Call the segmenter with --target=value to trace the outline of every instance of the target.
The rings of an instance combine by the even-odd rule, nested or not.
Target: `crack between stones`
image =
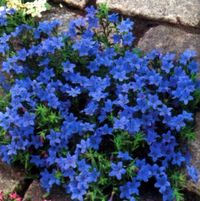
[[[95,6],[96,8],[97,4],[97,0],[89,0],[86,5],[86,7],[89,6]]]
[[[29,188],[29,187],[33,181],[33,179],[30,179],[26,178],[21,181],[20,182],[18,186],[16,187],[15,191],[22,199],[23,200],[26,193]]]

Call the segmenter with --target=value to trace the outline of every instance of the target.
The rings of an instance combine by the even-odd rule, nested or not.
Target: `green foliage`
[[[0,6],[4,6],[6,4],[6,0],[1,0],[0,2]]]
[[[4,131],[1,127],[0,130],[0,145],[5,145],[9,143],[10,141],[10,139],[8,138],[6,138],[6,131]]]
[[[189,126],[184,127],[181,131],[180,134],[182,138],[183,139],[187,141],[194,141],[196,138],[196,134],[193,127]]]
[[[144,143],[145,143],[144,138],[144,134],[141,132],[136,133],[134,136],[131,136],[128,132],[120,131],[119,131],[114,139],[114,144],[116,148],[117,151],[128,151],[128,149],[131,153],[133,152],[140,147],[143,147]]]
[[[98,8],[98,12],[97,17],[100,19],[107,18],[108,17],[109,9],[107,5],[108,4],[100,4]]]
[[[174,197],[176,201],[184,201],[185,199],[184,198],[184,194],[183,194],[181,189],[175,188],[173,192]]]
[[[39,104],[36,109],[35,112],[38,124],[37,129],[38,127],[38,132],[41,137],[45,138],[46,134],[50,131],[50,129],[54,128],[55,130],[59,131],[59,126],[62,120],[58,112],[56,111],[54,111],[48,107],[42,104]]]
[[[170,178],[171,184],[173,188],[173,195],[176,201],[184,201],[184,196],[183,191],[185,187],[186,183],[186,177],[184,173],[180,170],[176,170],[178,171],[172,171],[170,175]]]
[[[5,111],[6,107],[7,107],[10,100],[10,93],[7,93],[3,92],[3,88],[2,91],[0,93],[0,109],[1,111]]]

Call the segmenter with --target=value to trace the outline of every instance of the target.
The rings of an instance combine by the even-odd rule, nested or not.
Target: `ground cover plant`
[[[0,134],[1,140],[0,153],[2,160],[8,163],[21,165],[29,175],[39,174],[41,185],[49,192],[54,185],[59,185],[65,188],[66,193],[70,195],[72,200],[109,201],[125,200],[134,201],[140,199],[142,186],[146,183],[153,184],[161,194],[164,201],[180,201],[184,199],[182,191],[188,176],[196,183],[198,179],[198,172],[191,164],[186,142],[195,138],[193,130],[194,112],[199,101],[199,85],[197,81],[198,64],[194,61],[196,53],[188,49],[177,58],[173,53],[162,54],[155,50],[145,55],[133,47],[134,38],[132,31],[134,24],[130,19],[122,19],[116,14],[109,14],[107,7],[103,5],[98,9],[91,7],[86,9],[86,17],[76,19],[70,22],[68,32],[58,34],[56,29],[59,25],[59,21],[41,22],[34,26],[23,24],[17,27],[11,32],[2,35],[0,39],[0,52],[3,59],[1,71],[10,79],[9,87],[4,87],[8,95],[1,102],[0,124],[1,130]],[[17,45],[12,45],[11,41],[16,40]]]

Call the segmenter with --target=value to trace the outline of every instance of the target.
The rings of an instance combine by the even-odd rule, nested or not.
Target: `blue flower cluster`
[[[40,171],[40,178],[41,184],[48,192],[54,184],[64,186],[73,200],[103,200],[96,197],[91,198],[91,192],[95,191],[95,183],[101,186],[108,199],[113,192],[112,186],[105,187],[102,177],[106,177],[114,187],[116,199],[135,201],[140,194],[140,186],[151,179],[155,178],[155,186],[163,196],[163,201],[173,201],[173,189],[168,176],[168,169],[187,167],[188,174],[194,181],[198,181],[198,175],[187,156],[187,150],[183,148],[178,139],[180,132],[188,123],[193,121],[194,115],[186,108],[193,101],[194,93],[198,86],[195,77],[198,70],[198,65],[193,59],[196,55],[193,51],[187,50],[177,60],[172,53],[162,54],[155,50],[143,56],[133,52],[132,45],[134,38],[132,32],[133,22],[129,19],[119,20],[118,14],[112,14],[102,19],[96,9],[89,7],[85,18],[76,19],[70,22],[68,32],[57,35],[55,31],[60,22],[41,22],[36,28],[25,25],[21,25],[8,35],[3,35],[0,39],[0,54],[8,55],[7,59],[3,61],[2,71],[12,76],[13,81],[10,90],[10,101],[7,107],[0,113],[0,126],[8,143],[0,145],[0,154],[3,161],[10,163],[21,153],[30,153],[30,163],[35,165]],[[7,54],[10,49],[9,39],[14,38],[20,38],[27,33],[29,37],[29,43],[25,43],[21,49],[17,48],[14,54]],[[135,140],[139,133],[143,135],[142,146],[135,150],[128,143]],[[128,146],[120,146],[119,138],[124,138]],[[100,162],[96,159],[100,157]]]

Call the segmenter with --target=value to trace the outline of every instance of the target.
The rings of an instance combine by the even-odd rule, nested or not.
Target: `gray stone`
[[[190,151],[192,155],[192,164],[196,167],[200,174],[200,113],[199,111],[196,115],[196,129],[195,127],[196,135],[196,140],[191,142],[190,143],[189,145]],[[188,181],[187,186],[186,185],[188,191],[193,192],[200,196],[200,178],[198,182],[199,183],[193,183],[192,181]]]
[[[38,180],[34,180],[29,187],[26,193],[25,194],[23,201],[43,201],[45,197],[45,191],[42,189]],[[63,189],[56,187],[54,187],[51,192],[47,199],[47,200],[54,201],[71,201],[71,199],[66,194]]]
[[[66,3],[67,5],[81,9],[82,9],[86,6],[89,1],[90,0],[52,0],[53,2],[58,3]]]
[[[16,169],[12,168],[9,166],[1,162],[0,163],[0,192],[4,192],[5,194],[13,192],[19,189],[21,184],[24,180],[24,176],[23,173]]]
[[[183,25],[196,27],[200,28],[200,0],[97,0],[97,4],[103,3],[107,3],[110,9],[113,10],[121,12],[123,14],[130,16],[141,16],[150,19],[162,21],[166,21],[172,23],[181,24]]]
[[[59,28],[58,31],[63,32],[61,31],[65,31],[67,30],[67,26],[70,20],[71,20],[79,16],[80,14],[80,13],[76,11],[76,12],[72,9],[64,8],[66,7],[53,6],[51,9],[43,13],[42,18],[42,20],[46,20],[50,21],[54,20],[58,20],[63,23],[62,24]]]
[[[44,199],[43,200],[45,192],[44,190],[43,192],[43,190],[40,186],[39,182],[36,180],[34,180],[30,185],[24,196],[23,201],[35,201],[35,200],[39,201],[43,201]]]
[[[185,50],[187,49],[191,49],[196,51],[198,55],[197,59],[200,63],[200,34],[198,33],[192,33],[172,26],[168,26],[160,25],[149,29],[139,41],[137,46],[143,50],[143,51],[148,52],[152,50],[153,49],[158,49],[160,50],[164,53],[169,51],[170,52],[176,52],[177,54],[181,53]]]

